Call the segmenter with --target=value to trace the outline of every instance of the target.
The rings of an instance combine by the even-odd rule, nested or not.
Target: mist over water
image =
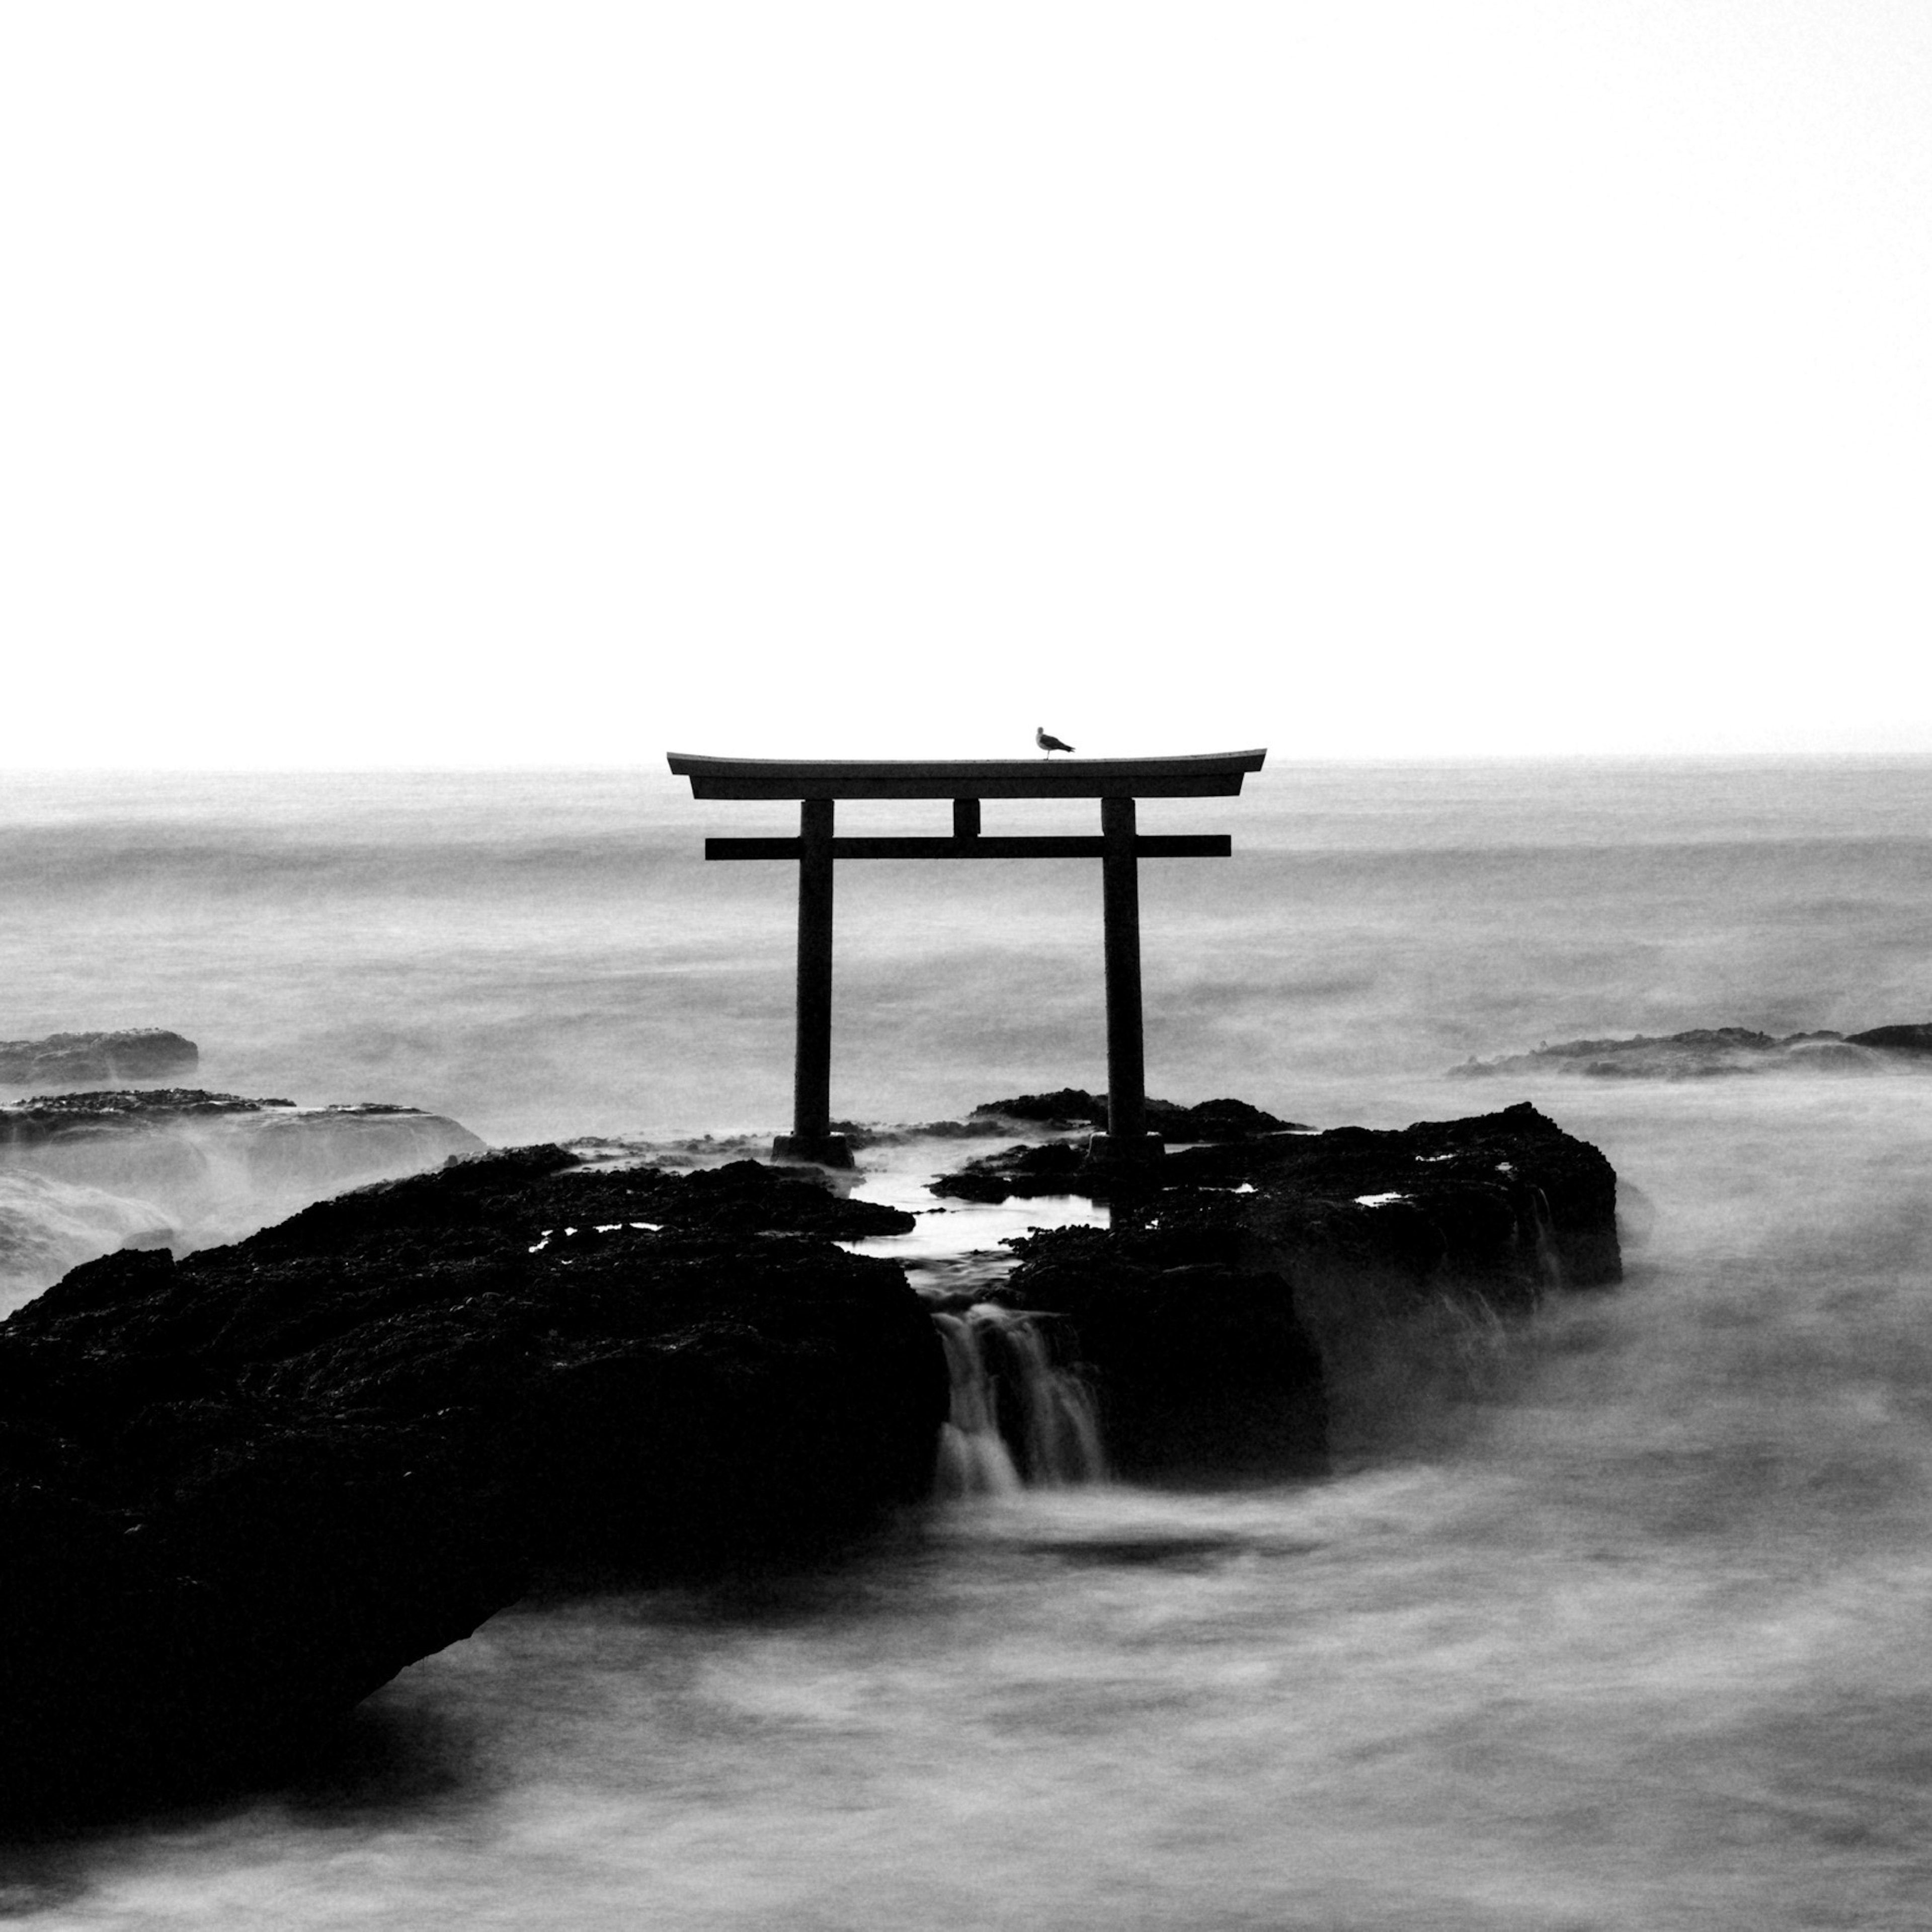
[[[1628,1283],[1557,1300],[1527,1329],[1470,1335],[1450,1374],[1342,1414],[1342,1468],[1328,1483],[1210,1493],[1108,1486],[952,1505],[826,1574],[518,1610],[409,1672],[370,1703],[344,1760],[301,1787],[21,1853],[7,1903],[47,1925],[1278,1928],[1917,1928],[1932,1869],[1932,1075],[1780,1075],[1674,1084],[1445,1078],[1454,1062],[1581,1035],[1735,1023],[1779,1031],[1932,1018],[1932,765],[1762,765],[1280,770],[1242,799],[1142,806],[1148,830],[1231,830],[1237,857],[1144,868],[1150,1087],[1183,1101],[1229,1092],[1318,1125],[1466,1114],[1528,1097],[1610,1155],[1626,1186]],[[680,800],[654,776],[9,782],[0,807],[0,1036],[152,1022],[200,1040],[205,1084],[309,1100],[378,1099],[441,1108],[488,1137],[783,1124],[788,1096],[792,892],[785,868],[700,863],[704,832],[783,830],[783,812]],[[1096,868],[1074,864],[842,868],[835,1108],[859,1117],[927,1118],[1028,1088],[1102,1084]],[[850,819],[914,830],[944,808],[906,806]]]
[[[201,1042],[203,1084],[308,1102],[385,1100],[443,1111],[498,1142],[586,1131],[770,1129],[788,1116],[795,884],[784,865],[703,862],[704,835],[795,830],[790,807],[692,800],[655,770],[614,773],[200,776],[16,774],[0,780],[0,1037],[141,1023],[172,1026]],[[1144,828],[1232,831],[1232,860],[1150,862],[1142,868],[1150,1087],[1183,1101],[1231,1090],[1297,1118],[1316,1102],[1357,1113],[1364,1075],[1424,1078],[1459,1060],[1582,1034],[1732,1023],[1783,1030],[1875,1024],[1923,1006],[1932,908],[1932,763],[1285,768],[1261,774],[1242,799],[1146,802]],[[1044,1082],[1104,1086],[1098,869],[1086,861],[849,864],[839,869],[833,1108],[847,1118],[930,1118]],[[1094,830],[1090,809],[994,802],[987,830]],[[841,806],[848,829],[938,830],[944,805]]]

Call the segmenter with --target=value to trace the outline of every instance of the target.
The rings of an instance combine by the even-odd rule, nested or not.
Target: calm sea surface
[[[950,1508],[841,1572],[722,1600],[660,1594],[511,1612],[406,1673],[367,1706],[358,1750],[304,1787],[11,1854],[0,1908],[53,1927],[1024,1928],[1923,1928],[1932,1876],[1932,1074],[1780,1076],[1682,1085],[1448,1079],[1452,1064],[1573,1036],[1735,1023],[1778,1032],[1932,1018],[1932,763],[1278,768],[1238,799],[1144,805],[1145,829],[1231,830],[1235,858],[1143,867],[1150,1087],[1177,1100],[1233,1094],[1312,1124],[1395,1124],[1532,1100],[1616,1162],[1632,1208],[1627,1286],[1559,1303],[1526,1334],[1475,1336],[1426,1406],[1346,1415],[1342,1472],[1316,1486],[1186,1494],[1116,1487]],[[782,1126],[788,1101],[792,879],[783,866],[703,865],[704,833],[784,830],[784,808],[694,803],[650,772],[475,776],[0,777],[0,1038],[112,1025],[170,1025],[200,1042],[203,1085],[310,1102],[381,1100],[442,1110],[490,1139]],[[1098,868],[1071,862],[842,868],[834,1108],[854,1118],[932,1119],[1016,1090],[1103,1083]],[[987,830],[1086,828],[1086,810],[988,806]],[[853,827],[938,830],[943,806],[842,811]]]

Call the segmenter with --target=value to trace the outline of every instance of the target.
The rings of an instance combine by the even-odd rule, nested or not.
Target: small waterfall
[[[1534,1250],[1541,1285],[1546,1290],[1559,1290],[1564,1286],[1562,1264],[1556,1242],[1553,1219],[1545,1192],[1540,1186],[1531,1187],[1534,1228]]]
[[[1090,1394],[1076,1373],[1054,1364],[1044,1317],[982,1303],[958,1312],[935,1312],[933,1318],[946,1349],[951,1377],[951,1416],[942,1428],[937,1487],[946,1497],[1012,1494],[1025,1486],[1056,1487],[1104,1481],[1106,1470]]]

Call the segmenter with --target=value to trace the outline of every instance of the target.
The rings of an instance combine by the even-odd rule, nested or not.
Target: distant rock
[[[0,1106],[0,1146],[31,1146],[77,1135],[98,1134],[104,1130],[137,1130],[182,1120],[293,1108],[295,1103],[285,1099],[250,1098],[196,1089],[99,1090],[37,1096]]]
[[[30,1088],[50,1093],[70,1088],[172,1079],[194,1072],[199,1064],[196,1043],[172,1031],[148,1028],[111,1031],[56,1034],[37,1040],[0,1042],[0,1085]]]
[[[482,1157],[328,1201],[240,1244],[176,1261],[166,1252],[118,1252],[81,1268],[0,1326],[0,1540],[10,1565],[0,1601],[0,1798],[9,1812],[87,1813],[194,1792],[211,1780],[277,1766],[406,1664],[466,1634],[532,1581],[664,1580],[811,1550],[927,1492],[947,1396],[944,1355],[928,1313],[896,1268],[787,1231],[910,1219],[827,1193],[789,1174],[596,1172],[543,1147]]]
[[[1910,1054],[1932,1054],[1932,1022],[1886,1025],[1846,1036],[1846,1045]]]
[[[1448,1070],[1454,1077],[1476,1078],[1536,1073],[1579,1075],[1599,1078],[1679,1080],[1752,1074],[1774,1070],[1868,1070],[1885,1064],[1886,1056],[1871,1049],[1902,1043],[1864,1034],[1847,1037],[1829,1030],[1776,1036],[1737,1027],[1689,1030],[1670,1036],[1592,1039],[1540,1046],[1532,1052],[1485,1061],[1472,1060]],[[1880,1035],[1925,1032],[1932,1039],[1932,1028],[1879,1028]]]

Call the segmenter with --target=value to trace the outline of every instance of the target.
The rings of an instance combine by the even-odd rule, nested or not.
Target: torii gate
[[[799,865],[796,1034],[793,1132],[775,1141],[773,1157],[842,1167],[853,1164],[845,1139],[831,1133],[830,1096],[834,864],[838,860],[1097,858],[1102,860],[1109,1126],[1090,1144],[1095,1158],[1112,1162],[1158,1156],[1162,1143],[1146,1128],[1137,865],[1139,857],[1221,857],[1232,854],[1228,835],[1142,835],[1136,831],[1136,798],[1238,795],[1246,773],[1262,767],[1264,748],[1241,752],[1136,759],[850,761],[737,759],[668,753],[673,775],[689,777],[694,798],[801,800],[797,838],[707,838],[706,860],[795,860]],[[986,798],[1100,799],[1102,836],[982,836],[980,802]],[[952,836],[834,836],[835,802],[841,799],[951,799]]]

